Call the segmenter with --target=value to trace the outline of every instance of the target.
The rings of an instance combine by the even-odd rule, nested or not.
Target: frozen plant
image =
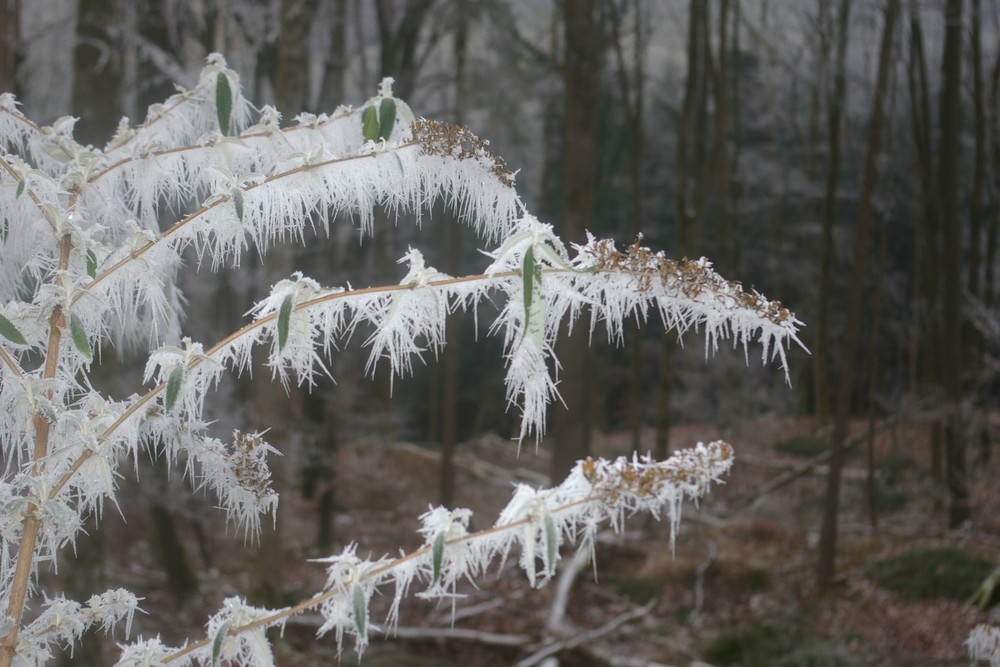
[[[970,659],[975,662],[981,661],[986,663],[991,667],[1000,667],[1000,627],[983,624],[979,624],[971,630],[966,642]]]
[[[213,54],[196,85],[150,108],[144,122],[133,128],[126,118],[104,149],[75,142],[71,117],[42,128],[21,114],[12,95],[0,95],[0,453],[0,666],[42,664],[89,629],[124,626],[121,665],[273,663],[265,630],[310,607],[324,616],[320,633],[333,632],[339,649],[348,635],[362,651],[373,627],[368,602],[379,587],[393,584],[394,603],[386,625],[394,623],[399,603],[416,583],[426,598],[455,596],[457,581],[482,574],[489,563],[515,553],[533,586],[552,578],[564,542],[591,544],[598,526],[607,520],[616,528],[637,510],[664,516],[675,529],[683,499],[697,498],[732,465],[732,451],[726,443],[701,444],[661,462],[645,459],[581,460],[563,484],[548,490],[520,486],[492,529],[469,533],[469,510],[432,508],[422,517],[424,547],[402,557],[362,560],[353,546],[327,558],[329,581],[315,596],[288,610],[258,609],[232,597],[207,621],[205,636],[177,647],[127,635],[140,598],[125,589],[96,594],[84,604],[47,592],[38,583],[39,567],[53,567],[88,518],[115,501],[120,466],[145,454],[163,456],[197,486],[211,489],[231,521],[251,536],[279,501],[269,476],[268,456],[278,450],[258,433],[236,433],[228,443],[212,435],[202,407],[222,373],[248,370],[254,346],[264,346],[273,380],[310,385],[339,338],[368,329],[369,368],[386,359],[396,374],[409,370],[412,357],[445,344],[445,317],[459,309],[478,311],[485,301],[502,304],[491,331],[504,337],[508,406],[521,412],[520,439],[542,436],[547,406],[558,394],[553,345],[561,321],[589,312],[592,332],[600,325],[619,342],[626,318],[646,322],[655,310],[668,330],[699,329],[711,350],[725,337],[745,347],[760,342],[765,361],[784,358],[800,323],[784,308],[719,277],[707,260],[675,262],[636,243],[622,252],[605,239],[567,248],[550,227],[527,214],[513,187],[514,176],[481,140],[463,128],[414,117],[408,106],[392,96],[390,79],[360,108],[340,107],[330,115],[302,115],[285,128],[273,107],[255,111],[240,93],[239,77]],[[418,215],[436,199],[450,207],[492,247],[481,274],[452,277],[426,265],[418,249],[407,251],[405,274],[399,284],[364,288],[328,287],[295,272],[250,309],[251,321],[211,346],[185,338],[179,321],[184,301],[174,283],[185,252],[209,267],[238,266],[245,251],[301,241],[307,232],[325,234],[336,220],[354,219],[364,233],[371,230],[374,207]],[[148,351],[143,390],[118,398],[97,391],[88,378],[109,345],[122,355]]]

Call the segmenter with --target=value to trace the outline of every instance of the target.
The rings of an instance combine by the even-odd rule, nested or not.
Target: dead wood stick
[[[389,627],[372,625],[372,629],[382,633],[386,640],[398,639],[413,640],[452,640],[469,641],[491,645],[517,647],[531,644],[534,640],[532,636],[521,634],[504,634],[479,631],[470,629],[452,628]],[[303,614],[288,618],[288,624],[319,627],[325,622],[320,614]]]
[[[517,663],[514,667],[533,667],[539,664],[547,658],[564,650],[573,649],[613,632],[622,626],[649,613],[656,604],[660,598],[654,598],[645,605],[620,614],[601,626],[592,630],[578,634],[570,638],[552,641]]]

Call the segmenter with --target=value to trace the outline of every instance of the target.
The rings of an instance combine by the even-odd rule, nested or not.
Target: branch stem
[[[6,614],[13,622],[12,629],[0,642],[0,667],[11,667],[16,650],[18,637],[35,557],[36,544],[42,521],[37,512],[38,506],[29,501],[23,526]],[[52,310],[49,320],[49,338],[43,374],[44,379],[54,379],[58,368],[59,348],[66,319],[61,305]],[[39,411],[34,414],[35,444],[32,461],[32,475],[37,478],[45,471],[43,461],[48,451],[50,425],[48,419]],[[60,237],[59,245],[60,253],[57,275],[67,270],[73,245],[70,233]],[[76,197],[69,202],[71,209]],[[47,397],[51,398],[50,390]]]
[[[334,595],[345,592],[343,586],[335,586],[311,597],[291,607],[269,614],[254,621],[231,629],[228,634],[235,635],[268,625],[316,606]],[[460,537],[446,540],[445,544],[451,545],[478,539],[500,532],[510,530],[537,520],[538,516],[530,515],[516,521],[482,530]],[[373,578],[430,552],[434,545],[427,545],[391,561],[373,568],[360,577],[359,581]],[[215,638],[205,638],[173,653],[164,659],[164,662],[171,662],[193,651],[208,645]],[[604,500],[604,495],[598,494],[574,501],[550,510],[553,514],[565,511],[586,503]]]

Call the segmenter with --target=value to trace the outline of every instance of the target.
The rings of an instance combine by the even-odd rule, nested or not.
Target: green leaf
[[[179,363],[171,372],[168,378],[165,399],[165,411],[170,412],[175,404],[179,394],[183,379],[185,370],[185,364]]]
[[[70,324],[71,336],[74,344],[80,353],[89,358],[92,356],[92,351],[87,334],[82,322],[76,313],[70,313]]]
[[[1,314],[0,315],[0,335],[19,345],[27,345],[27,341],[21,333],[10,320]]]
[[[91,250],[87,250],[86,257],[86,268],[88,276],[92,279],[96,277],[97,263],[97,259],[95,253]]]
[[[46,401],[39,401],[39,407],[43,416],[51,424],[55,424],[58,419],[57,415],[51,404]]]
[[[392,131],[395,122],[396,114],[396,104],[394,100],[390,98],[384,98],[380,105],[378,126],[379,124],[378,139],[388,139]]]
[[[557,533],[555,523],[551,514],[546,511],[544,518],[544,525],[546,544],[546,553],[547,557],[546,564],[549,573],[554,572],[557,552]]]
[[[358,636],[362,637],[366,636],[367,613],[368,613],[367,607],[368,603],[367,598],[360,584],[355,584],[353,588],[352,595],[353,608],[355,624]]]
[[[279,352],[283,350],[288,338],[290,323],[290,317],[293,307],[293,302],[292,295],[288,294],[284,299],[280,307],[277,322],[277,328]]]
[[[224,135],[228,135],[229,131],[233,99],[229,79],[224,73],[220,72],[217,77],[216,94],[216,103],[220,132]]]
[[[439,583],[442,569],[444,549],[445,545],[445,536],[443,532],[437,535],[434,542],[432,550],[432,557],[433,577],[431,586],[435,586]]]
[[[524,326],[525,332],[527,332],[533,295],[533,290],[535,278],[534,247],[530,245],[524,256],[522,269],[523,291],[524,307],[525,311],[524,322]]]
[[[380,134],[379,127],[379,122],[378,115],[374,106],[368,106],[362,113],[362,128],[365,141],[374,141],[378,139]]]
[[[244,216],[244,192],[242,188],[236,187],[231,191],[231,196],[236,214],[240,222],[243,222]]]
[[[212,652],[212,659],[211,663],[212,667],[218,664],[221,653],[223,643],[230,630],[233,621],[229,620],[220,627],[213,641]]]
[[[25,179],[21,178],[18,182],[15,197],[16,200],[22,195],[25,189]]]

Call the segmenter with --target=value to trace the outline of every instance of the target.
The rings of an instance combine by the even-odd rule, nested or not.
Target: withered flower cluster
[[[503,158],[492,155],[488,149],[489,142],[477,136],[465,126],[458,126],[435,120],[421,118],[414,121],[411,126],[412,139],[406,143],[420,144],[425,154],[453,157],[460,160],[482,158],[492,162],[491,172],[506,186],[513,187],[513,174],[507,167]]]
[[[595,269],[629,273],[638,276],[640,290],[650,290],[654,279],[660,280],[664,286],[677,287],[688,299],[695,299],[705,294],[714,294],[719,300],[729,300],[732,307],[750,309],[776,324],[783,324],[792,314],[778,301],[768,300],[755,291],[744,291],[742,283],[725,279],[713,270],[711,262],[703,258],[698,260],[683,259],[679,260],[667,258],[663,252],[655,252],[640,245],[641,236],[624,251],[617,250],[610,239],[596,241],[586,248],[586,252],[595,258]]]

